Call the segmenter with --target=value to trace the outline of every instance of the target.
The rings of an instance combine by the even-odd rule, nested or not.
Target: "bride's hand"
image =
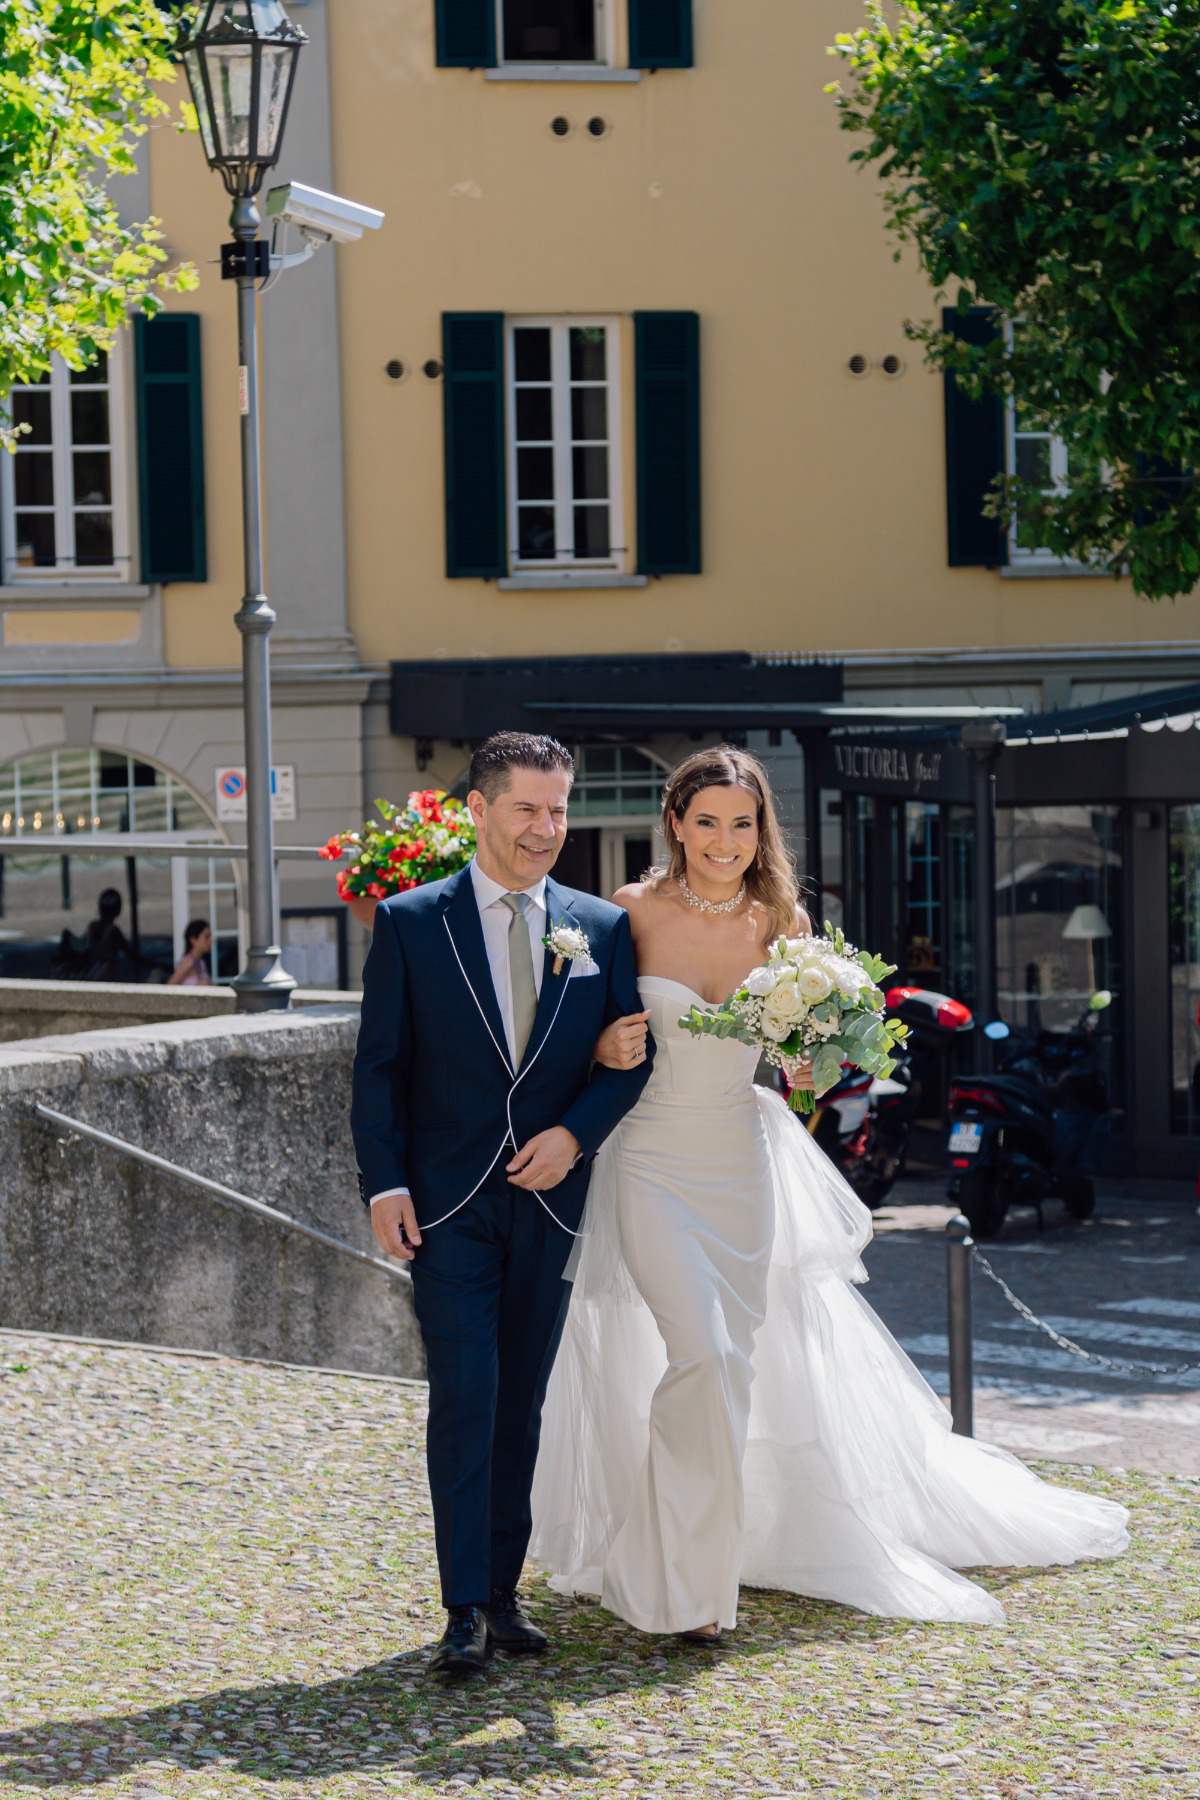
[[[593,1049],[593,1060],[605,1067],[617,1070],[626,1070],[636,1067],[645,1060],[648,1011],[617,1019],[602,1031]]]
[[[813,1078],[813,1070],[812,1063],[806,1060],[793,1065],[786,1071],[789,1088],[793,1091],[808,1091],[816,1093]]]

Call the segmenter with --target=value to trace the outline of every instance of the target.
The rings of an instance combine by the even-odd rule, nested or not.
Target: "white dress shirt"
[[[476,860],[471,860],[469,870],[480,919],[490,973],[503,1024],[510,1063],[516,1067],[514,1018],[508,945],[508,935],[513,913],[502,902],[513,891],[502,886],[484,873]],[[529,902],[524,912],[532,949],[535,985],[540,998],[545,950],[543,939],[547,932],[547,914],[545,896],[546,878],[542,877],[525,892]],[[371,1197],[371,1205],[388,1195],[409,1193],[405,1186],[379,1191]]]

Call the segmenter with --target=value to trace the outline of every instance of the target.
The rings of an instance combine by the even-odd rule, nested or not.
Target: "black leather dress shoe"
[[[544,1652],[548,1646],[548,1639],[529,1619],[525,1613],[515,1590],[494,1588],[484,1615],[488,1639],[497,1647],[513,1654],[535,1654]]]
[[[483,1610],[475,1605],[449,1608],[447,1629],[433,1652],[430,1664],[430,1673],[457,1675],[469,1675],[484,1670],[488,1653],[488,1635]]]

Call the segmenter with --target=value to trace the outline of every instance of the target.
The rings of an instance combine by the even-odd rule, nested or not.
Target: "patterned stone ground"
[[[1190,1184],[1112,1179],[1102,1184],[1096,1216],[1083,1224],[1070,1219],[1057,1201],[1047,1202],[1044,1231],[1029,1208],[1013,1212],[999,1237],[979,1247],[993,1267],[1032,1309],[1070,1339],[1115,1361],[1193,1366],[1188,1372],[1159,1375],[1090,1363],[1060,1349],[1021,1320],[981,1270],[975,1276],[976,1419],[978,1433],[1022,1456],[1200,1476],[1200,1219]],[[875,1215],[875,1239],[867,1251],[868,1297],[937,1392],[948,1394],[944,1225],[950,1215],[943,1176],[906,1179],[894,1189],[893,1203]]]
[[[1136,1546],[1121,1563],[1045,1573],[997,1571],[984,1578],[1007,1606],[1007,1627],[994,1631],[887,1622],[778,1594],[746,1592],[741,1626],[715,1654],[639,1636],[596,1607],[561,1601],[532,1577],[533,1611],[554,1635],[554,1659],[534,1667],[498,1659],[472,1687],[447,1691],[424,1672],[438,1624],[420,1443],[423,1392],[416,1386],[234,1362],[82,1346],[0,1332],[0,1491],[6,1547],[0,1561],[0,1798],[46,1793],[145,1800],[328,1800],[401,1794],[592,1795],[927,1797],[931,1800],[1141,1800],[1141,1796],[1200,1796],[1199,1484],[1181,1477],[1045,1470],[1132,1505]]]

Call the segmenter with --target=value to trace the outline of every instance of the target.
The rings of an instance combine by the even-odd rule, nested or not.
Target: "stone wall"
[[[38,1101],[269,1203],[365,1250],[376,1249],[358,1193],[347,1119],[357,1007],[326,1005],[276,1014],[190,1020],[5,1044],[0,1050],[0,1126],[8,1152],[0,1165],[0,1325],[157,1344],[396,1375],[421,1376],[423,1367],[408,1287],[75,1136],[73,1141],[33,1113]]]
[[[234,1015],[235,995],[229,986],[185,987],[154,983],[135,984],[0,978],[0,1042],[184,1020]],[[353,1003],[358,996],[329,990],[297,989],[292,997],[294,1006]]]

